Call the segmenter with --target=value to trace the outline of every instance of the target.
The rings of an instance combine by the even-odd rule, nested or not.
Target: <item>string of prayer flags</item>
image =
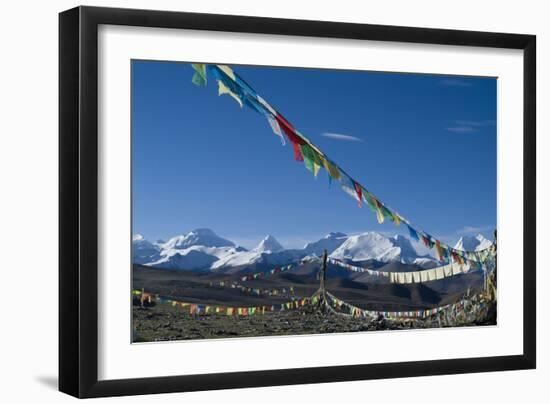
[[[311,301],[311,297],[295,299],[287,302],[270,305],[255,306],[249,307],[237,307],[218,305],[208,305],[186,302],[157,295],[151,295],[156,303],[165,304],[183,309],[189,312],[189,314],[198,315],[225,314],[229,316],[233,316],[237,315],[242,316],[247,316],[264,314],[267,312],[271,312],[298,309],[306,305]],[[143,291],[132,291],[132,294],[141,295]]]
[[[477,255],[473,257],[468,252],[460,251],[445,245],[425,232],[413,228],[410,222],[396,212],[389,208],[358,182],[349,176],[335,163],[330,159],[265,100],[246,82],[227,65],[215,65],[193,64],[192,66],[195,71],[192,82],[200,86],[206,85],[207,81],[206,72],[211,72],[218,83],[219,89],[219,95],[228,94],[236,100],[242,108],[243,104],[265,116],[273,132],[284,142],[284,135],[291,144],[296,161],[303,162],[305,167],[316,176],[322,166],[329,174],[329,188],[333,179],[341,181],[343,190],[357,200],[360,208],[363,199],[375,213],[378,223],[382,224],[387,218],[398,226],[403,222],[407,224],[412,238],[422,241],[430,250],[436,247],[436,253],[439,259],[443,260],[452,258],[463,264],[465,260],[475,261],[480,259]],[[488,248],[492,248],[494,244]]]
[[[280,267],[276,267],[268,271],[264,272],[260,272],[243,275],[241,278],[241,281],[250,281],[256,279],[263,278],[279,273],[287,271],[295,267],[295,264],[291,264],[284,266]]]
[[[362,309],[352,305],[340,299],[329,293],[327,293],[329,302],[334,309],[339,311],[346,310],[348,315],[353,317],[370,318],[381,316],[390,319],[417,318],[421,318],[421,319],[433,316],[441,312],[448,311],[453,312],[465,306],[466,300],[464,299],[454,303],[429,309],[424,309],[405,311],[379,311]]]
[[[374,270],[348,264],[340,260],[328,257],[328,262],[334,265],[356,272],[366,273],[373,276],[384,277],[389,278],[390,283],[406,284],[419,283],[424,283],[438,280],[449,277],[471,272],[474,270],[485,271],[483,265],[478,261],[462,261],[459,255],[456,262],[458,265],[452,263],[434,268],[416,271],[406,272],[391,272]],[[443,247],[441,247],[443,252]]]
[[[220,281],[216,282],[210,282],[209,285],[211,287],[225,287],[239,290],[242,292],[247,293],[254,294],[258,296],[275,296],[294,295],[294,289],[292,286],[284,288],[277,288],[273,289],[252,287],[245,286],[238,283],[234,281],[231,282],[227,281]]]

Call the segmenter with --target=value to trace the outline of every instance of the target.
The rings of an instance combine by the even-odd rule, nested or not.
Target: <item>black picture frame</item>
[[[536,167],[536,36],[526,35],[344,23],[159,11],[86,7],[78,7],[59,14],[59,265],[59,391],[81,398],[298,384],[480,372],[535,368],[536,364]],[[290,369],[98,381],[98,134],[98,28],[100,24],[234,32],[351,39],[518,49],[523,50],[524,69],[523,112],[524,169],[523,210],[524,223],[523,304],[523,355],[506,356]]]

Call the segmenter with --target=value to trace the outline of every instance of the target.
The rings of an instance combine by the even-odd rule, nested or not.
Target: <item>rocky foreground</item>
[[[143,308],[136,304],[133,308],[133,316],[134,342],[146,342],[201,339],[314,334],[433,328],[490,325],[496,325],[496,302],[488,300],[482,295],[477,295],[468,299],[466,305],[461,310],[447,310],[424,319],[390,319],[379,317],[375,319],[357,318],[339,314],[321,312],[314,307],[308,306],[299,309],[251,316],[230,316],[217,314],[201,315],[192,315],[176,307],[161,304]]]

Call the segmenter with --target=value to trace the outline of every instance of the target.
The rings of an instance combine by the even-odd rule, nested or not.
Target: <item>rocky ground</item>
[[[322,313],[309,305],[300,309],[252,316],[198,315],[191,315],[177,307],[162,304],[144,308],[134,304],[133,312],[134,342],[143,342],[200,339],[267,336],[354,332],[385,330],[454,327],[496,324],[496,303],[485,301],[482,297],[476,296],[469,300],[465,309],[452,312],[446,311],[425,319],[390,320],[381,317],[377,319],[364,319],[326,313]]]
[[[451,284],[449,279],[422,284],[403,285],[374,283],[369,278],[366,282],[340,277],[350,273],[347,271],[343,274],[334,273],[332,278],[327,279],[326,286],[329,292],[348,303],[368,310],[406,311],[440,307],[459,301],[468,293],[468,302],[464,309],[452,311],[448,310],[425,319],[411,319],[401,320],[356,318],[319,311],[314,307],[307,305],[299,309],[248,316],[229,316],[222,314],[192,315],[181,307],[154,303],[143,309],[134,298],[133,313],[134,342],[285,335],[332,333],[420,328],[449,327],[496,324],[496,304],[479,297],[482,278],[475,274],[454,277]],[[251,287],[274,289],[293,287],[293,292],[274,296],[257,295],[226,287],[211,286],[220,280],[241,282],[239,275],[199,273],[187,271],[168,271],[135,266],[133,272],[133,289],[176,300],[195,304],[246,307],[280,304],[296,298],[312,296],[320,286],[315,271],[274,275],[266,279],[255,280],[244,284]]]

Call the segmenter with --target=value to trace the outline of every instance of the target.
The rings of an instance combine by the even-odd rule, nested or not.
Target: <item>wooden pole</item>
[[[318,309],[323,312],[326,312],[329,307],[327,300],[325,285],[327,262],[328,257],[327,250],[324,250],[322,261],[318,274],[320,285],[317,293],[319,297]]]
[[[325,295],[325,283],[327,264],[327,250],[324,250],[323,257],[322,265],[320,271],[320,289],[323,294],[324,297]]]

